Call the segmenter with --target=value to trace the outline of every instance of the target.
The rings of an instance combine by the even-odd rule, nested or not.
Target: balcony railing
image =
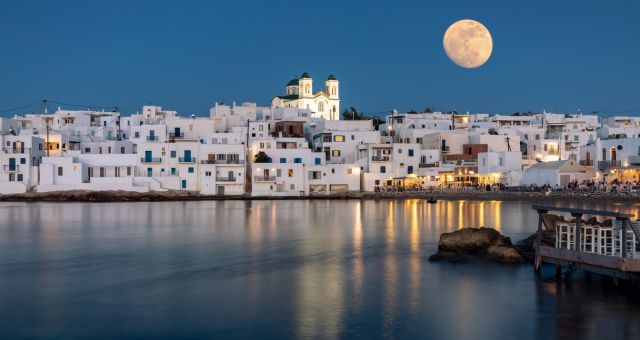
[[[144,157],[145,158],[141,158],[141,163],[160,163],[162,160],[162,158],[158,157],[153,158],[155,157],[148,158]]]
[[[254,176],[254,181],[257,182],[275,182],[275,176]]]
[[[585,166],[593,166],[593,160],[580,160],[580,165]]]
[[[244,160],[212,160],[206,159],[208,160],[201,160],[201,164],[244,164]]]
[[[640,156],[629,156],[628,159],[629,164],[632,165],[640,165]]]
[[[372,156],[372,161],[377,162],[385,162],[390,161],[390,156],[374,156],[376,155]]]
[[[216,176],[216,181],[219,182],[236,182],[236,178],[235,176],[229,177],[220,177]]]
[[[154,136],[156,135],[152,136],[147,136],[146,139],[148,141],[156,141],[158,140],[158,136]]]
[[[605,170],[614,168],[618,168],[622,166],[622,164],[621,160],[615,160],[613,161],[599,161],[598,164],[598,168],[602,170]]]
[[[9,154],[28,154],[31,152],[31,148],[20,148],[6,147],[8,148],[3,148],[2,151]]]
[[[172,142],[176,140],[177,139],[184,139],[184,133],[169,133],[169,140]]]
[[[17,164],[13,166],[8,165],[4,165],[3,168],[4,172],[19,172],[20,170],[20,165],[17,165]]]
[[[179,160],[180,163],[194,163],[196,162],[196,158],[194,157],[180,157]]]
[[[426,168],[437,167],[437,164],[435,163],[419,163],[419,168]]]

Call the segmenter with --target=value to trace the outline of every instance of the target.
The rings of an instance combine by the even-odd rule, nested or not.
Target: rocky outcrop
[[[524,258],[519,252],[517,248],[512,245],[510,238],[502,235],[494,229],[490,228],[465,228],[449,233],[445,233],[440,236],[438,247],[438,252],[428,259],[435,260],[446,259],[452,261],[466,261],[470,260],[472,256],[483,256],[501,263],[515,264],[524,262]]]

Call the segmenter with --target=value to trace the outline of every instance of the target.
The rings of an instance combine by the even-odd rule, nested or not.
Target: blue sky
[[[118,106],[124,114],[135,112],[144,104],[151,103],[178,110],[183,114],[206,114],[215,101],[252,101],[268,106],[272,96],[283,93],[285,84],[294,76],[307,70],[314,78],[317,90],[331,72],[341,81],[342,107],[354,106],[368,112],[432,108],[444,110],[502,113],[549,110],[635,113],[640,112],[640,19],[640,1],[340,1],[18,1],[3,0],[0,4],[0,110],[44,99],[94,106]],[[447,59],[442,46],[442,36],[451,23],[464,18],[480,21],[491,31],[494,41],[493,55],[483,67],[471,70],[459,68]]]

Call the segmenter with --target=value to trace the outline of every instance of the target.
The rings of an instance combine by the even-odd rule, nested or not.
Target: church
[[[274,97],[272,101],[272,107],[278,108],[281,107],[293,107],[307,109],[311,110],[313,117],[329,120],[340,120],[339,93],[339,82],[332,73],[325,82],[325,91],[313,92],[313,81],[309,74],[305,72],[299,78],[293,79],[286,85],[286,95],[278,96]]]

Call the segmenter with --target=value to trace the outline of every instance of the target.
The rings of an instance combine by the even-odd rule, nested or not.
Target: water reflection
[[[558,285],[552,280],[536,280],[529,267],[505,267],[493,265],[458,265],[426,262],[441,233],[469,226],[496,227],[516,241],[534,232],[536,216],[529,203],[490,201],[442,201],[432,205],[420,200],[291,201],[251,201],[116,203],[95,204],[1,203],[0,214],[6,218],[0,224],[0,338],[52,336],[63,338],[90,337],[98,333],[110,339],[126,335],[133,337],[304,338],[428,338],[494,338],[585,337],[640,337],[640,326],[633,319],[640,311],[638,297],[617,292],[597,277],[577,277],[571,285]],[[570,202],[563,206],[617,210],[639,214],[640,205]]]

